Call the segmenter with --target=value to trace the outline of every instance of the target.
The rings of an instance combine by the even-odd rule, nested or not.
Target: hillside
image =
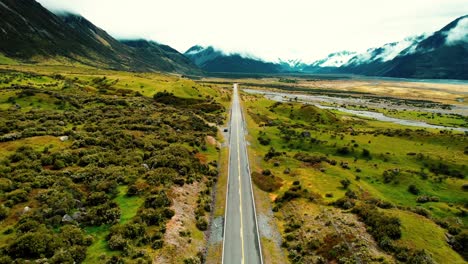
[[[167,48],[167,46],[151,43],[152,48],[123,44],[111,36],[105,31],[79,15],[66,13],[54,14],[33,0],[16,1],[12,0],[0,0],[0,27],[2,31],[0,38],[0,53],[18,61],[28,63],[39,63],[52,60],[62,63],[74,63],[98,67],[123,70],[148,71],[170,71],[184,73],[200,73],[199,69],[184,58],[183,55],[172,49]]]

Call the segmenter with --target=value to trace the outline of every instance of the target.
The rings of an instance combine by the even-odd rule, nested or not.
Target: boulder
[[[28,206],[27,206],[25,207],[24,207],[22,212],[23,214],[27,213],[32,209]]]
[[[72,222],[73,220],[73,219],[70,215],[66,214],[62,217],[62,222]]]
[[[69,137],[67,136],[61,136],[60,138],[59,136],[60,141],[64,142],[69,140]]]

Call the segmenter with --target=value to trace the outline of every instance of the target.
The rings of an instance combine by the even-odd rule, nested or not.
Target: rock
[[[70,139],[69,138],[68,136],[62,136],[58,138],[60,139],[60,141],[64,142]]]
[[[286,168],[283,173],[285,174],[289,174],[291,172],[290,168]]]
[[[62,217],[62,222],[72,222],[73,220],[73,219],[70,215],[66,214]]]
[[[141,165],[145,168],[145,169],[150,170],[150,168],[148,164],[145,163]]]
[[[308,131],[303,131],[301,134],[302,137],[306,138],[310,138],[311,137],[311,133]]]
[[[60,121],[59,120],[58,125],[63,126],[65,125],[65,122],[64,121]]]
[[[25,207],[24,207],[22,212],[23,214],[27,213],[32,209],[28,206],[27,206]]]

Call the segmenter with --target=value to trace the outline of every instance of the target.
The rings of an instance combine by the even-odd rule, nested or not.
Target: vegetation
[[[222,92],[187,80],[159,75],[133,76],[129,73],[105,72],[111,74],[102,76],[88,75],[86,70],[76,75],[48,73],[47,68],[43,68],[44,73],[3,72],[0,76],[0,199],[1,234],[0,239],[1,263],[34,261],[40,259],[49,263],[119,263],[123,262],[152,263],[155,257],[164,253],[169,221],[176,215],[174,190],[178,188],[191,189],[195,186],[203,190],[188,199],[200,200],[199,207],[204,212],[211,212],[211,188],[217,179],[216,150],[206,143],[207,136],[217,137],[217,128],[212,124],[223,123],[225,107],[214,99]],[[209,217],[198,211],[184,221],[206,231]],[[177,257],[181,259],[197,256],[188,243],[179,246],[190,249]],[[191,240],[204,242],[197,229],[187,233]]]
[[[292,263],[320,263],[328,261],[342,263],[359,261],[369,263],[385,261],[392,262],[397,261],[409,263],[463,262],[462,243],[464,235],[450,235],[463,233],[467,228],[466,190],[467,156],[463,154],[467,146],[466,135],[462,133],[405,127],[388,123],[363,119],[336,111],[329,111],[312,106],[307,106],[294,102],[274,102],[255,95],[244,94],[242,98],[246,108],[248,126],[251,137],[251,156],[263,156],[263,160],[255,159],[251,163],[257,171],[267,171],[281,179],[282,185],[276,190],[270,190],[276,219],[283,238],[283,247],[288,251],[288,257]],[[418,238],[435,231],[430,243]],[[367,241],[361,248],[354,247],[359,239]],[[370,235],[373,239],[356,238],[356,232],[363,236]],[[264,138],[270,139],[266,145]],[[346,219],[342,225],[340,218]]]

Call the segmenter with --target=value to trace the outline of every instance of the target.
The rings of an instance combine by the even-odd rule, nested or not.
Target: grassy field
[[[341,209],[338,204],[344,200],[353,204],[363,204],[374,203],[390,209],[380,209],[385,215],[398,217],[401,222],[402,237],[394,241],[395,245],[408,248],[407,255],[416,258],[415,250],[423,249],[438,263],[464,263],[463,259],[445,240],[445,233],[466,233],[468,221],[466,205],[468,201],[465,187],[468,183],[466,178],[468,174],[467,137],[461,133],[407,127],[371,120],[363,119],[336,111],[323,110],[310,105],[306,106],[298,103],[279,103],[249,94],[243,94],[243,98],[249,131],[250,151],[253,158],[253,171],[264,174],[263,181],[272,181],[273,177],[265,174],[266,169],[276,179],[281,179],[281,187],[267,191],[273,207],[278,206],[275,218],[285,241],[291,229],[287,219],[305,216],[319,217],[322,212],[309,209],[303,196],[324,208],[339,208],[345,212],[352,208]],[[313,250],[304,256],[295,248],[285,246],[285,253],[293,263],[312,261],[309,255],[326,258],[330,261],[339,257],[326,255],[319,250]],[[379,254],[394,254],[388,261],[392,262],[405,259],[391,251],[384,252],[383,248],[371,243],[366,246],[376,250],[366,254],[377,262]],[[436,115],[434,122],[466,126],[466,120]],[[398,112],[394,116],[420,118],[422,113],[410,112]],[[306,233],[311,227],[304,220],[299,230]],[[329,241],[323,236],[318,243],[323,246]],[[297,190],[296,185],[307,190],[305,194]],[[304,238],[304,245],[312,242]],[[353,258],[343,252],[342,257]],[[351,198],[350,190],[356,197]],[[284,198],[292,196],[291,201]],[[422,221],[423,225],[414,226]],[[347,182],[346,188],[342,182]]]

